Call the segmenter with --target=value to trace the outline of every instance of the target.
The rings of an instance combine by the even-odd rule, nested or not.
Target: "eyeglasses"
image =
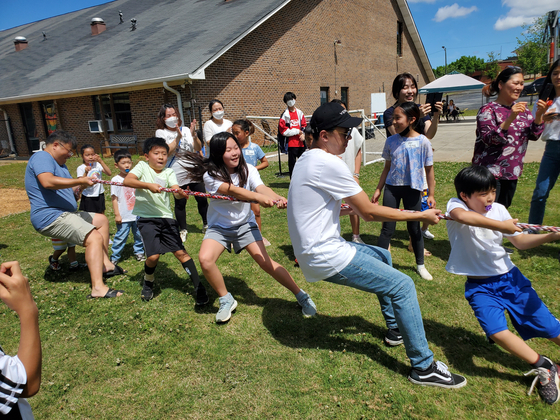
[[[344,140],[350,140],[351,136],[352,129],[345,130],[347,131],[342,132],[335,130],[333,131],[337,131],[340,134],[346,139]]]
[[[73,151],[68,149],[61,143],[57,143],[61,146],[67,151],[69,157],[71,157],[75,154],[72,152]]]

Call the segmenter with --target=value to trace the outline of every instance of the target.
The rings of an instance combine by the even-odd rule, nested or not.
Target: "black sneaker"
[[[144,280],[143,284],[143,288],[141,294],[141,299],[145,301],[150,301],[153,297],[153,289],[154,283],[149,281]]]
[[[384,338],[384,342],[389,346],[392,347],[397,346],[403,344],[403,339],[401,334],[398,328],[396,329],[388,329],[388,330]]]
[[[54,271],[58,271],[62,268],[58,260],[54,260],[52,255],[48,257],[49,265],[50,269]]]
[[[195,291],[196,293],[196,304],[197,306],[201,306],[206,304],[210,301],[205,288],[201,283]]]
[[[558,366],[549,359],[545,357],[553,366],[549,369],[542,367],[536,368],[525,374],[525,376],[532,374],[536,375],[529,390],[528,394],[530,396],[538,380],[539,382],[537,388],[540,395],[545,402],[551,405],[557,402],[560,396],[559,380],[558,371]]]
[[[439,361],[434,361],[430,367],[424,371],[413,369],[412,370],[408,377],[409,381],[415,384],[425,386],[436,386],[446,388],[461,388],[467,384],[467,379],[460,375],[450,373],[447,366],[443,363]]]

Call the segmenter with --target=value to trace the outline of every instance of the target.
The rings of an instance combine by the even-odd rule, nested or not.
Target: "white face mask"
[[[174,128],[177,126],[178,118],[176,117],[171,117],[165,120],[165,124],[170,128]]]
[[[288,107],[293,107],[295,104],[296,102],[293,98],[292,100],[288,100],[286,103]]]
[[[222,119],[224,115],[224,111],[217,111],[212,114],[215,119],[220,120]]]

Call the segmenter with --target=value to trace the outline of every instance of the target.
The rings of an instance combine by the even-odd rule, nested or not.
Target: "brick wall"
[[[210,99],[218,98],[225,104],[226,118],[233,120],[249,115],[261,115],[278,117],[285,108],[282,98],[286,91],[293,91],[297,96],[297,107],[309,115],[319,106],[321,87],[329,87],[329,100],[340,97],[340,87],[348,87],[349,107],[353,109],[363,108],[367,114],[370,110],[370,93],[387,92],[387,106],[394,102],[390,92],[393,79],[398,74],[406,71],[419,76],[419,86],[427,84],[427,76],[423,70],[406,27],[404,32],[401,57],[397,57],[396,48],[397,20],[403,21],[396,3],[383,0],[294,0],[268,21],[252,32],[206,69],[206,80],[194,80],[191,87],[171,86],[182,93],[183,105],[192,100],[198,120],[198,107],[202,109],[203,122],[211,117],[207,107]],[[154,135],[156,118],[161,104],[168,102],[177,104],[175,95],[165,90],[161,87],[129,92],[134,133],[141,141]],[[102,135],[89,133],[87,121],[95,118],[91,96],[57,99],[58,110],[62,127],[76,135],[79,145],[92,142],[98,149]],[[25,139],[17,105],[4,106],[12,119],[19,154],[26,155]],[[36,111],[37,125],[44,131],[41,117]],[[189,109],[184,108],[185,123],[190,122]],[[340,40],[342,44],[334,47],[334,40]],[[38,110],[38,102],[33,107]]]

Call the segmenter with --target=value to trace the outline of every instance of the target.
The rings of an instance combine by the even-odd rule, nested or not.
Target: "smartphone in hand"
[[[434,103],[439,102],[442,100],[443,94],[442,92],[431,92],[433,93],[428,93],[426,99],[426,104],[430,104],[431,106],[431,112],[433,113],[437,111],[437,110]]]

